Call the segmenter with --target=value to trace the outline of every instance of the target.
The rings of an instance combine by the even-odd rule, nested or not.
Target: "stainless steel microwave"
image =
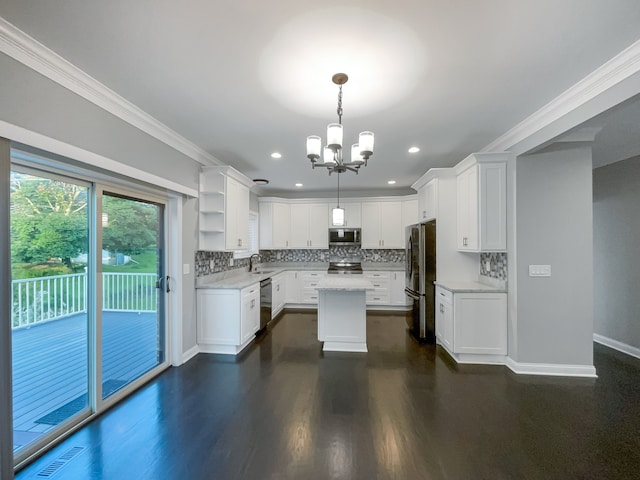
[[[361,244],[361,229],[357,228],[329,228],[329,246],[355,246],[359,247]]]

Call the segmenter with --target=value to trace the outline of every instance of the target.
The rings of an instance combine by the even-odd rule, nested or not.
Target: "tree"
[[[88,241],[87,188],[69,183],[12,172],[10,188],[11,202],[11,246],[12,262],[19,263],[45,262],[52,258],[59,258],[66,266],[71,267],[71,258],[88,251]]]
[[[103,198],[103,223],[102,242],[105,249],[130,255],[139,253],[144,249],[155,246],[158,224],[158,208],[154,205],[142,202],[106,195]]]

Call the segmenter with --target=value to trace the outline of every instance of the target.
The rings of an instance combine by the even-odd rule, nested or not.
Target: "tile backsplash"
[[[496,252],[492,253],[480,253],[480,275],[486,277],[498,280],[505,281],[507,280],[507,252]],[[490,271],[486,267],[486,262],[488,261],[490,265]]]
[[[285,262],[329,262],[331,257],[335,256],[342,257],[359,257],[364,262],[405,262],[405,250],[395,250],[385,249],[365,250],[355,247],[332,247],[328,249],[315,249],[261,250],[262,262],[278,263]],[[248,267],[250,259],[234,259],[233,266],[229,266],[230,260],[233,256],[233,252],[219,252],[197,251],[195,257],[195,268],[196,276],[204,275]]]
[[[366,250],[356,247],[330,247],[329,249],[317,250],[319,249],[310,250],[300,249],[294,250],[290,249],[286,250],[264,250],[260,252],[265,262],[329,262],[333,256],[348,258],[354,257],[361,258],[361,262],[404,262],[405,258],[405,251],[400,249],[384,249]]]

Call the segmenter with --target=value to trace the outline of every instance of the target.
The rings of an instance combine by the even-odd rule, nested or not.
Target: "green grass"
[[[154,249],[148,250],[138,254],[131,255],[132,261],[124,265],[103,265],[103,272],[146,273],[153,273],[157,271],[157,250]]]

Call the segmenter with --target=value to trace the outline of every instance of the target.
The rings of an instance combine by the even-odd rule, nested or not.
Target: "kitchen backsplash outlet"
[[[494,279],[503,281],[507,280],[507,252],[496,252],[494,253],[480,253],[480,275]]]

